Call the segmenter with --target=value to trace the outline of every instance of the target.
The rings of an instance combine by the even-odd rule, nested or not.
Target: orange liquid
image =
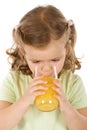
[[[53,95],[57,93],[51,88],[56,85],[53,83],[53,78],[51,77],[45,77],[42,79],[47,81],[47,84],[44,85],[48,87],[48,88],[49,89],[45,90],[45,94],[37,96],[35,100],[35,104],[38,109],[42,111],[50,111],[55,110],[58,106],[58,100],[54,97],[55,96]]]

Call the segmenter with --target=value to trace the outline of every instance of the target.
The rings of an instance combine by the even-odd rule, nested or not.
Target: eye
[[[41,61],[32,61],[32,63],[39,63]]]
[[[51,61],[56,62],[57,62],[61,59],[54,59]]]

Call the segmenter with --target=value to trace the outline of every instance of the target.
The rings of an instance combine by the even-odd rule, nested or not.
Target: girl
[[[9,61],[11,64],[11,70],[5,79],[0,87],[0,130],[87,130],[87,98],[84,87],[83,83],[80,77],[74,73],[76,69],[80,69],[81,66],[75,54],[74,48],[76,40],[76,34],[75,27],[72,20],[67,21],[63,15],[60,10],[50,5],[44,6],[37,7],[33,9],[26,14],[24,16],[20,21],[18,25],[13,29],[13,34],[14,46],[6,51],[9,56]],[[57,87],[53,86],[52,89],[56,91],[56,94],[53,96],[59,101],[59,105],[56,110],[49,112],[45,112],[39,111],[36,107],[34,103],[37,96],[45,93],[36,90],[47,90],[48,88],[42,85],[43,86],[37,85],[43,83],[47,83],[41,79],[44,75],[49,77],[53,72],[53,66],[57,68],[58,79],[54,80],[54,82]],[[36,66],[38,66],[38,70],[39,76],[34,78],[34,71]]]

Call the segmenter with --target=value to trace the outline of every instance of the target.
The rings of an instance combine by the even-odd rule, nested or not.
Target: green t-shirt
[[[18,125],[12,130],[68,130],[67,126],[64,119],[63,115],[60,111],[59,109],[53,110],[55,111],[47,112],[42,112],[38,110],[35,106],[36,105],[31,105],[31,107],[29,107],[29,109],[25,114]],[[63,89],[65,93],[68,100],[73,107],[77,109],[87,107],[87,97],[85,89],[83,83],[81,79],[78,75],[74,74],[70,71],[65,71],[60,77],[60,79],[63,85]],[[13,103],[21,97],[24,93],[26,88],[31,80],[31,77],[29,76],[23,75],[22,73],[13,71],[7,75],[2,84],[0,87],[0,100],[7,101]]]

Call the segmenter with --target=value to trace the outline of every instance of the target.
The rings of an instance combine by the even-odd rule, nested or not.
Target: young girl
[[[74,73],[76,69],[80,69],[81,66],[75,54],[74,48],[76,39],[76,33],[74,24],[72,20],[67,21],[59,9],[50,5],[44,6],[37,7],[30,11],[26,14],[24,16],[20,21],[18,25],[13,29],[13,34],[14,46],[6,51],[9,56],[9,61],[11,64],[11,70],[5,79],[0,87],[0,130],[87,130],[87,98],[84,87],[83,83],[80,77]],[[53,66],[57,68],[58,79],[54,80],[54,82],[57,87],[53,86],[52,89],[56,91],[54,97],[58,100],[59,104],[56,110],[48,112],[43,112],[37,109],[34,102],[37,96],[45,93],[48,88],[45,86],[37,85],[42,83],[46,84],[46,82],[42,80],[42,76],[50,76],[53,72]],[[38,77],[34,77],[35,66],[38,66],[38,71],[39,75]],[[37,91],[39,90],[45,90],[43,91]]]

